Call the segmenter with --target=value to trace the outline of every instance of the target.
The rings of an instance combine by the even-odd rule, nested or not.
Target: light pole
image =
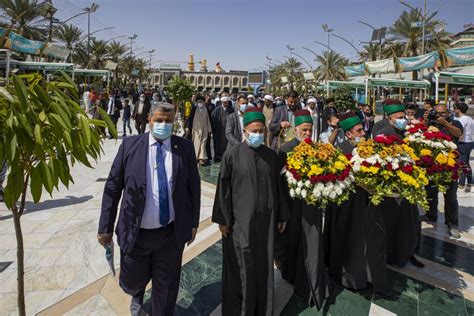
[[[290,52],[290,56],[293,57],[292,54],[293,56],[293,52],[295,48],[293,48],[289,45],[286,45],[287,48]]]
[[[322,27],[323,31],[328,33],[327,47],[330,49],[330,34],[335,30],[330,28],[329,27],[327,24],[323,24]],[[329,71],[329,55],[330,53],[328,49],[328,52],[326,58],[327,76],[326,81],[329,81],[330,72]]]
[[[350,45],[359,55],[360,53],[360,51],[349,41],[343,37],[333,33],[332,35],[331,33],[331,35],[340,39],[344,41]]]
[[[83,8],[83,11],[87,13],[88,15],[88,34],[87,39],[88,37],[87,46],[87,52],[88,60],[90,60],[90,21],[90,13],[96,12],[96,11],[99,7],[100,6],[94,3],[89,7]]]
[[[135,34],[132,36],[128,37],[129,40],[130,38],[130,57],[132,57],[132,50],[133,40],[135,40],[138,36],[139,35]]]

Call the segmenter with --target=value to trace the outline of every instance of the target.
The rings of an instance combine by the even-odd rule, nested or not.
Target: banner
[[[13,32],[10,32],[5,44],[5,48],[11,49],[11,50],[23,53],[34,55],[39,55],[45,43],[41,41],[30,40]],[[43,54],[59,59],[64,60],[68,57],[71,52],[70,50],[60,46],[48,43],[43,51]],[[7,30],[0,27],[0,36],[4,36]]]
[[[380,60],[370,62],[366,62],[365,65],[369,74],[380,73],[388,73],[395,72],[395,64],[392,57],[388,59]]]
[[[110,60],[108,60],[105,65],[104,68],[105,69],[113,71],[115,71],[118,65],[119,64]]]
[[[40,51],[44,44],[44,42],[30,40],[26,38],[16,34],[17,33],[10,32],[9,37],[5,46],[10,49],[16,51],[28,54],[39,55]]]
[[[346,66],[344,67],[346,75],[349,77],[361,76],[365,75],[365,65],[363,64],[359,64],[361,65]]]
[[[305,81],[311,81],[315,79],[314,76],[315,75],[311,72],[307,72],[309,73],[303,73],[303,78],[304,76]]]
[[[64,60],[66,60],[69,55],[70,55],[71,52],[72,51],[64,47],[48,43],[43,51],[43,54],[59,59]]]
[[[407,71],[411,71],[418,70],[426,68],[434,68],[436,63],[439,58],[439,55],[437,51],[423,55],[412,57],[401,58],[397,58],[400,68],[400,72]]]
[[[466,47],[449,49],[445,50],[445,54],[447,58],[448,64],[448,66],[474,64],[474,46],[470,46]]]

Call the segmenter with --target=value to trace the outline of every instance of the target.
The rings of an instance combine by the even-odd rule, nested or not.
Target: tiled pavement
[[[39,315],[127,315],[129,298],[119,291],[116,280],[110,276],[104,259],[103,249],[97,245],[95,238],[103,182],[97,179],[105,178],[119,142],[106,140],[105,145],[105,155],[93,170],[78,166],[73,169],[76,182],[69,191],[63,188],[50,200],[46,200],[37,205],[30,205],[23,218],[25,238],[27,313],[32,315],[42,311]],[[389,301],[374,297],[367,291],[358,293],[338,289],[334,290],[334,302],[325,306],[325,313],[334,315],[474,315],[474,193],[460,193],[460,229],[463,237],[459,240],[451,239],[446,233],[441,212],[438,225],[423,224],[423,237],[419,257],[428,266],[424,269],[418,269],[410,265],[402,269],[391,267],[390,274],[392,288],[398,298]],[[185,250],[183,261],[182,285],[176,315],[220,315],[220,280],[221,252],[218,228],[209,221],[214,197],[214,186],[219,170],[218,164],[200,168],[203,184],[201,226],[197,239],[193,245]],[[0,206],[0,303],[0,315],[16,315],[15,302],[16,277],[15,242],[11,217],[5,209]],[[314,309],[307,309],[302,301],[292,295],[291,286],[281,279],[279,272],[275,270],[275,313],[285,315],[317,315]]]

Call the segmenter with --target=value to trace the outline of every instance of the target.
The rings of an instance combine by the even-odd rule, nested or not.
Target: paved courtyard
[[[62,187],[51,197],[44,195],[44,200],[36,205],[29,202],[21,222],[25,238],[26,286],[27,315],[128,315],[129,298],[121,292],[116,279],[112,277],[104,256],[104,249],[95,241],[104,182],[121,140],[104,140],[104,154],[93,170],[77,164],[73,170],[74,184],[68,189]],[[459,193],[460,212],[459,219],[462,238],[458,240],[450,238],[443,223],[442,213],[438,225],[423,224],[423,233],[419,256],[426,265],[426,269],[418,269],[410,264],[402,269],[390,267],[390,281],[392,290],[397,293],[397,300],[385,300],[372,296],[368,291],[356,293],[336,288],[334,294],[334,303],[326,305],[326,311],[333,315],[474,315],[474,193]],[[180,315],[220,315],[221,257],[220,234],[216,225],[210,222],[218,166],[201,168],[202,192],[201,225],[195,242],[185,250],[181,286],[176,313]],[[0,210],[0,315],[16,315],[16,243],[12,217],[2,203]],[[275,312],[282,315],[315,314],[314,310],[305,310],[305,304],[292,294],[291,286],[281,280],[279,272],[275,269]],[[116,269],[120,259],[116,251]],[[440,198],[440,210],[444,199]]]

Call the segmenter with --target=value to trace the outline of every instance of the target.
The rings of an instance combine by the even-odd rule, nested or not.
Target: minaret
[[[195,71],[194,62],[193,54],[189,54],[188,69],[188,71],[192,71],[193,73]]]
[[[202,59],[200,63],[201,67],[200,71],[202,72],[206,72],[208,71],[207,66],[207,61],[206,59]]]

